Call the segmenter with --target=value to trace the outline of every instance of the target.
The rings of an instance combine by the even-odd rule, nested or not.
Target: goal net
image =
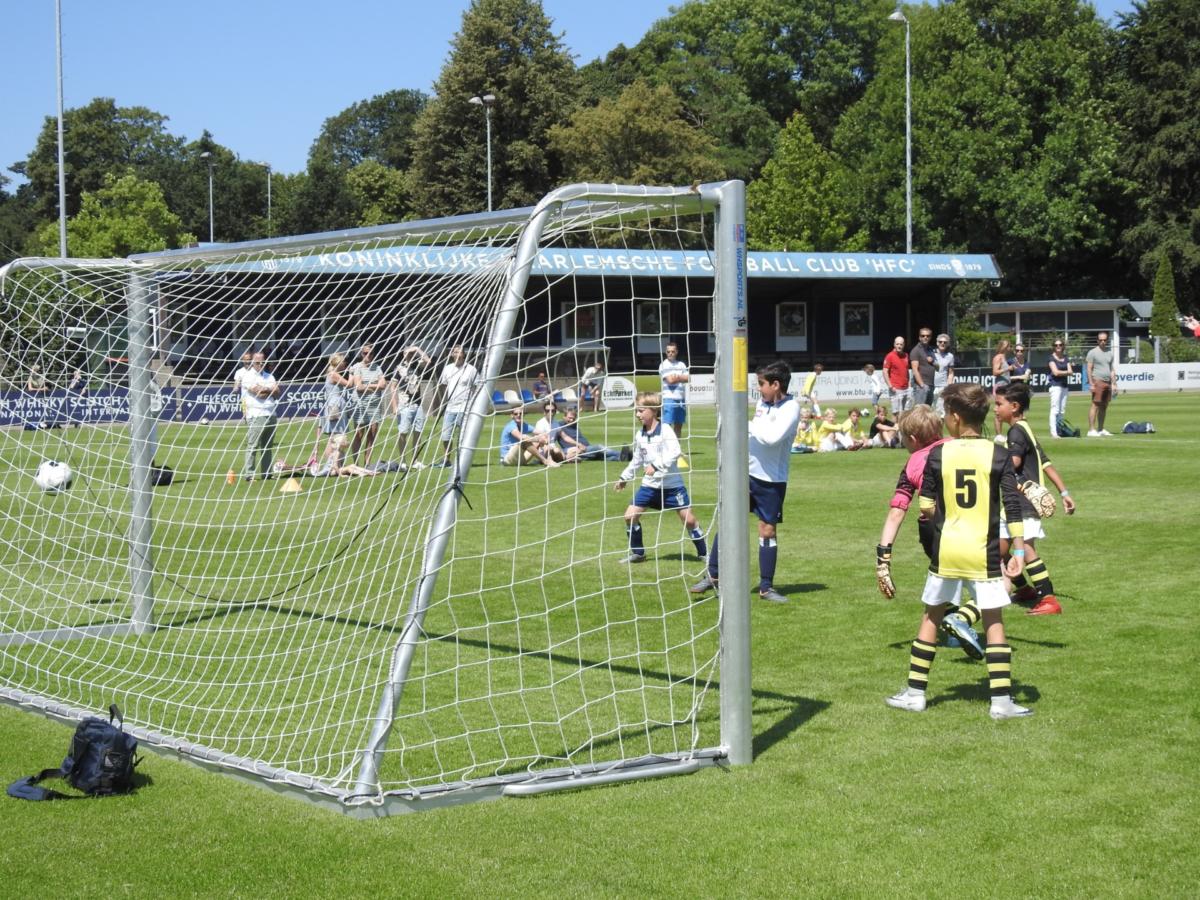
[[[0,698],[68,720],[118,704],[131,731],[150,745],[364,814],[692,769],[725,757],[748,762],[749,682],[744,531],[746,375],[742,184],[733,182],[688,189],[575,186],[554,192],[535,208],[321,235],[142,255],[126,260],[19,260],[0,271],[6,314],[0,327]],[[641,468],[617,491],[635,437],[637,392],[659,390],[667,343],[674,343],[690,377],[678,472],[698,527],[689,531],[680,511],[647,509],[633,533],[623,516],[643,481]],[[720,542],[723,596],[690,593],[723,509],[734,510]],[[71,474],[61,486],[34,475],[46,461]]]

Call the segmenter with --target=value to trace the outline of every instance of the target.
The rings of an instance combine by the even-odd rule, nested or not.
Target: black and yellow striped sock
[[[1019,591],[1024,588],[1033,586],[1027,577],[1028,567],[1025,567],[1020,574],[1011,580],[1014,588]]]
[[[981,617],[981,612],[974,602],[969,602],[959,607],[957,611],[967,622],[970,626],[974,627]]]
[[[1039,597],[1045,597],[1055,593],[1043,559],[1039,558],[1029,563],[1024,570],[1026,575],[1038,593]]]
[[[936,652],[936,645],[927,643],[916,638],[912,643],[910,655],[910,669],[908,679],[908,688],[924,693],[927,687],[929,674]]]
[[[986,661],[988,672],[990,695],[993,699],[1011,695],[1011,660],[1012,654],[1011,647],[1006,644],[988,644],[986,648]]]

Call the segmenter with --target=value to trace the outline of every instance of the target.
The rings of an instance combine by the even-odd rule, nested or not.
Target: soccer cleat
[[[994,698],[990,704],[989,716],[995,720],[1002,720],[1032,716],[1035,711],[1015,704],[1010,697]]]
[[[760,599],[773,603],[780,604],[784,604],[789,602],[787,597],[771,587],[764,590],[760,590],[758,595]]]
[[[416,471],[421,470],[425,468],[426,464],[419,460],[412,463],[409,470]]]
[[[1013,602],[1025,605],[1031,605],[1037,603],[1040,599],[1036,589],[1029,585],[1024,585],[1015,592],[1012,597]]]
[[[980,660],[984,658],[984,650],[979,641],[979,636],[960,613],[951,613],[944,617],[941,626],[942,631],[948,636],[952,636],[966,655],[975,660]]]
[[[1094,437],[1101,436],[1100,432],[1095,429],[1090,429],[1087,433],[1087,437]]]
[[[622,558],[621,562],[627,564],[634,564],[646,562],[646,555],[632,552]]]
[[[1057,615],[1062,613],[1062,608],[1054,595],[1046,595],[1037,604],[1027,611],[1026,615]]]
[[[1106,429],[1102,429],[1098,432],[1100,436],[1112,436],[1112,433]]]
[[[700,581],[690,587],[689,591],[694,594],[702,594],[717,588],[717,582],[706,572]]]
[[[926,707],[926,698],[924,692],[918,691],[911,688],[905,688],[896,694],[885,698],[885,703],[892,708],[915,712],[924,712]]]

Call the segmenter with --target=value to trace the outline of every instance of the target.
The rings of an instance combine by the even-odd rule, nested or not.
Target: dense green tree
[[[347,186],[359,211],[357,226],[371,226],[401,221],[407,213],[409,196],[407,178],[404,172],[389,167],[373,159],[367,159],[357,165],[348,172],[346,178]]]
[[[363,208],[359,195],[349,182],[349,175],[354,168],[367,161],[402,172],[411,165],[415,122],[429,99],[422,92],[408,89],[390,91],[356,103],[325,121],[309,153],[308,178],[298,185],[289,228],[295,232],[316,232],[351,227],[378,216],[387,208],[391,222],[403,218],[408,213],[407,201],[398,206]],[[398,196],[407,197],[407,193],[392,196],[393,204]]]
[[[1114,112],[1103,91],[1111,65],[1107,29],[1089,5],[1070,0],[964,0],[934,8],[907,10],[912,30],[913,76],[914,240],[917,251],[994,252],[1006,274],[1005,291],[1016,296],[1076,296],[1083,291],[1102,293],[1113,272],[1112,251],[1117,231],[1113,198],[1124,189],[1116,168],[1120,132],[1113,126]],[[856,215],[868,228],[872,245],[884,249],[904,246],[904,70],[903,29],[896,28],[880,76],[840,122],[834,145],[855,175]]]
[[[652,87],[644,81],[635,81],[615,101],[603,100],[597,106],[577,111],[569,125],[550,128],[550,145],[563,158],[566,180],[648,184],[688,184],[694,181],[711,181],[725,177],[712,138],[681,118],[682,104],[667,86]]]
[[[100,189],[83,194],[79,212],[68,220],[68,253],[74,257],[97,258],[125,257],[133,253],[148,252],[184,246],[195,241],[195,237],[184,229],[181,219],[168,209],[159,185],[142,180],[131,174],[109,178]],[[57,222],[50,222],[42,226],[35,238],[32,249],[38,255],[58,256],[59,239]]]
[[[9,193],[4,187],[10,182],[6,176],[0,175],[0,266],[23,254],[34,221],[30,193],[26,186],[15,193]]]
[[[553,125],[566,123],[575,105],[578,79],[574,64],[538,0],[473,0],[452,43],[451,56],[435,84],[436,98],[427,105],[418,119],[410,181],[415,209],[422,216],[457,214],[486,208],[487,173],[484,110],[468,102],[470,97],[491,94],[497,98],[492,112],[494,205],[498,208],[523,206],[533,203],[562,180],[562,165],[548,150],[548,132]]]
[[[96,98],[86,106],[64,111],[64,169],[66,176],[66,203],[68,215],[74,215],[80,207],[82,193],[102,188],[108,175],[129,170],[136,172],[141,179],[159,182],[170,203],[184,157],[184,141],[167,132],[168,117],[143,107],[118,107],[112,98]],[[12,168],[28,178],[33,198],[34,213],[39,220],[56,219],[58,212],[57,119],[46,117],[34,149],[27,159]]]
[[[866,235],[862,230],[854,231],[851,217],[845,203],[848,174],[833,155],[819,147],[802,114],[796,113],[779,135],[774,152],[758,179],[749,185],[747,193],[747,222],[748,244],[752,249],[794,251],[858,251],[866,248]]]
[[[1173,268],[1169,252],[1164,248],[1158,254],[1158,263],[1153,284],[1153,302],[1150,326],[1151,335],[1160,340],[1161,357],[1164,361],[1172,359],[1171,348],[1181,333],[1178,320],[1179,312]]]
[[[1166,247],[1178,264],[1184,308],[1200,308],[1200,2],[1196,0],[1151,0],[1134,3],[1133,11],[1121,19],[1117,43],[1118,70],[1122,76],[1118,115],[1130,136],[1122,148],[1122,168],[1134,182],[1135,206],[1122,236],[1122,250],[1146,282],[1161,267],[1160,255]]]

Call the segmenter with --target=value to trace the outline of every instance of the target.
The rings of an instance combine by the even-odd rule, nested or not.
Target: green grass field
[[[1008,616],[1016,699],[1036,709],[1033,719],[994,724],[987,716],[985,670],[956,651],[941,651],[932,671],[929,711],[918,716],[887,709],[881,699],[903,685],[924,569],[912,522],[896,542],[898,600],[884,602],[875,589],[872,552],[903,455],[891,450],[794,458],[777,582],[793,603],[753,606],[755,765],[675,778],[370,821],[356,821],[172,760],[149,754],[140,769],[151,779],[135,795],[98,801],[34,804],[6,799],[0,866],[7,896],[65,896],[106,888],[130,895],[402,895],[667,896],[782,895],[1189,896],[1200,870],[1189,848],[1200,843],[1197,779],[1200,709],[1193,686],[1197,638],[1193,554],[1184,537],[1198,513],[1193,456],[1200,447],[1200,396],[1124,396],[1113,405],[1109,423],[1154,420],[1158,434],[1052,442],[1049,451],[1081,508],[1076,516],[1053,518],[1041,547],[1066,613],[1060,617]],[[0,706],[0,773],[7,782],[59,761],[71,730],[35,715]],[[601,491],[605,466],[546,474],[590,479],[606,522],[628,498]],[[598,579],[629,579],[608,556],[593,563]],[[602,550],[616,552],[624,539],[619,527],[604,528]],[[689,572],[675,546],[656,565]],[[1072,397],[1069,415],[1083,420],[1083,398]],[[330,490],[380,490],[379,485],[345,484]],[[1044,399],[1031,417],[1040,432]]]

